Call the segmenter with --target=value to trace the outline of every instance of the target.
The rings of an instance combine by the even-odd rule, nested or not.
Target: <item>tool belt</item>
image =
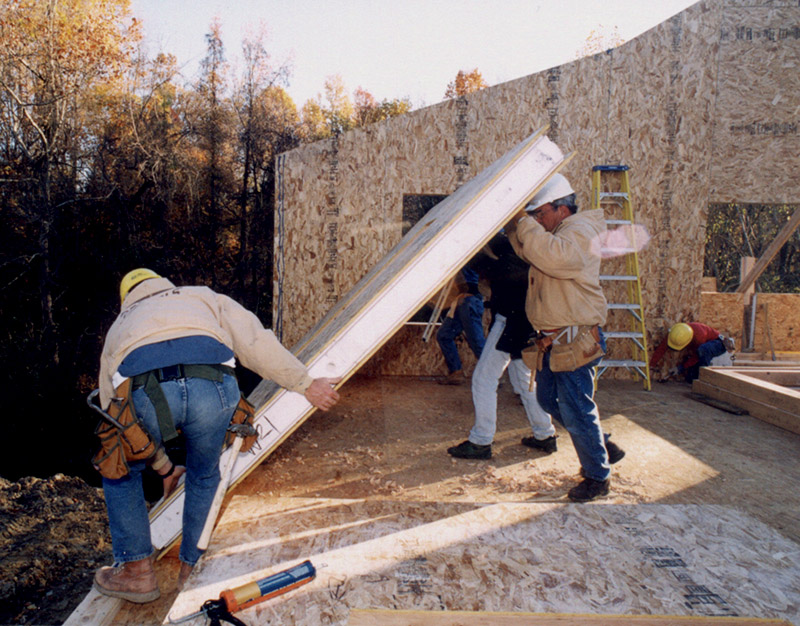
[[[109,479],[120,479],[129,473],[129,462],[148,461],[155,456],[159,448],[145,427],[139,420],[136,414],[131,397],[132,382],[128,378],[116,389],[107,414],[116,424],[105,418],[100,419],[95,431],[100,441],[100,449],[92,459],[92,463],[102,476]]]
[[[257,442],[259,433],[253,425],[255,414],[255,408],[242,394],[235,410],[226,436],[225,445],[228,446],[232,444],[233,440],[236,436],[242,437],[243,441],[240,449],[240,453],[249,452]]]
[[[550,354],[549,368],[554,372],[572,372],[606,354],[600,343],[600,333],[598,325],[561,328],[549,333],[537,332],[533,344],[522,350],[522,358],[527,367],[534,373],[542,369],[544,356],[549,350]],[[567,337],[572,329],[572,339],[568,341]]]

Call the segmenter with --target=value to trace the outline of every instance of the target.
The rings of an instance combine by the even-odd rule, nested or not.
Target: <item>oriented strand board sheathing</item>
[[[692,6],[623,46],[452,100],[281,155],[284,175],[278,182],[283,205],[276,218],[285,232],[275,259],[281,268],[276,280],[275,315],[290,346],[332,307],[333,298],[342,294],[400,239],[403,194],[449,194],[536,128],[550,123],[549,135],[564,151],[577,153],[565,170],[577,191],[580,205],[588,208],[592,165],[611,162],[629,164],[636,219],[652,237],[639,256],[648,329],[658,331],[678,320],[698,318],[708,203],[733,201],[779,203],[800,198],[800,168],[794,167],[800,148],[797,113],[800,106],[800,10],[797,2],[747,2],[739,0],[705,0]],[[412,340],[407,347],[391,346],[392,373],[430,374],[430,354]],[[380,353],[374,357],[385,367],[390,358]],[[610,287],[609,300],[619,298]]]
[[[173,620],[190,613],[222,591],[271,574],[309,558],[318,568],[317,579],[297,590],[239,613],[246,623],[290,623],[297,626],[346,625],[350,609],[393,609],[404,610],[657,615],[784,618],[799,624],[800,591],[796,583],[800,574],[800,548],[771,528],[734,509],[720,506],[678,505],[589,505],[534,503],[472,504],[248,497],[235,496],[223,516],[210,549],[169,612]]]
[[[456,611],[397,611],[374,609],[356,609],[351,611],[348,626],[674,626],[678,623],[682,626],[791,626],[789,621],[757,618],[748,618],[656,616],[634,616],[630,615],[606,616],[566,614],[550,615],[523,613],[474,612]]]
[[[701,306],[696,319],[682,320],[675,320],[675,322],[682,321],[696,321],[710,325],[723,334],[732,337],[736,340],[736,346],[739,350],[745,345],[744,328],[744,321],[745,299],[742,294],[732,293],[705,292],[701,294]],[[666,334],[667,327],[662,331]]]

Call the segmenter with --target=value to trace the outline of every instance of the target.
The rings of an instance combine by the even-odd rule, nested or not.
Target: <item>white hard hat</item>
[[[555,173],[533,197],[529,203],[525,206],[525,211],[529,212],[544,205],[569,195],[575,193],[567,179],[562,174]]]

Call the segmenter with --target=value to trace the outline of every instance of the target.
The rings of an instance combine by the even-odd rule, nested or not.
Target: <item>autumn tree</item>
[[[229,67],[225,57],[220,20],[214,19],[206,36],[206,56],[201,60],[199,77],[184,109],[185,120],[195,163],[194,180],[186,180],[186,213],[183,217],[184,226],[193,233],[184,266],[180,269],[186,281],[205,283],[214,287],[220,286],[217,277],[230,276],[234,262],[235,251],[224,232],[224,223],[235,214],[236,183],[233,142],[234,116],[228,95],[229,83]],[[195,261],[208,255],[214,256],[217,261],[217,268],[204,267]]]
[[[118,89],[139,39],[138,27],[129,13],[128,0],[7,0],[0,4],[0,149],[0,320],[5,333],[0,342],[0,362],[7,365],[0,388],[8,413],[29,418],[18,423],[28,429],[25,434],[56,445],[71,445],[66,433],[79,429],[80,420],[45,421],[39,418],[57,408],[60,415],[74,396],[77,362],[95,346],[94,333],[103,314],[102,299],[88,306],[92,296],[111,286],[98,273],[91,248],[85,246],[87,225],[97,218],[96,202],[86,194],[87,175],[97,142],[92,123],[94,112],[103,105],[105,94]],[[2,452],[0,458],[19,460],[19,455]],[[39,460],[50,458],[46,447],[40,449]],[[20,440],[11,429],[6,441]],[[39,471],[65,471],[44,465]],[[92,445],[88,433],[84,445]],[[13,471],[26,471],[27,467],[16,467]]]
[[[234,94],[233,103],[237,118],[237,151],[240,168],[238,207],[238,246],[235,276],[241,299],[251,310],[270,316],[272,284],[271,276],[275,163],[276,154],[297,146],[300,141],[300,119],[294,103],[281,86],[285,83],[289,72],[285,65],[273,65],[265,44],[265,30],[261,29],[243,41],[243,74]]]
[[[577,59],[607,51],[622,45],[624,41],[618,30],[617,25],[610,29],[600,25],[595,29],[593,29],[587,37],[583,45],[577,51],[575,57]]]
[[[477,68],[469,72],[459,70],[454,80],[449,83],[444,94],[445,99],[454,99],[480,90],[489,86],[488,85]]]

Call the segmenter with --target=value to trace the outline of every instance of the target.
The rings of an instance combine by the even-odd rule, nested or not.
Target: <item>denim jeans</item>
[[[697,347],[697,352],[698,362],[685,370],[685,378],[687,382],[691,382],[699,377],[699,369],[710,365],[712,359],[725,353],[726,349],[723,341],[720,337],[706,342]]]
[[[462,369],[462,364],[455,341],[455,340],[463,331],[468,344],[476,358],[480,358],[485,342],[482,319],[484,307],[482,297],[478,295],[472,295],[464,298],[457,307],[453,318],[445,317],[437,333],[437,339],[446,363],[449,372],[457,371]]]
[[[193,566],[202,554],[197,545],[220,479],[219,460],[227,428],[239,399],[240,394],[235,376],[225,375],[221,383],[199,378],[186,378],[162,382],[161,387],[171,410],[176,429],[182,431],[186,445],[185,499],[183,512],[180,560]],[[142,486],[142,472],[146,466],[145,462],[131,463],[129,475],[117,480],[102,479],[115,561],[121,563],[143,559],[152,554],[149,519]],[[143,387],[132,392],[137,414],[156,441],[162,441],[155,410]]]
[[[537,373],[537,397],[542,408],[562,424],[569,433],[586,477],[600,481],[607,479],[610,474],[610,467],[598,410],[594,397],[594,384],[598,359],[571,372],[553,372],[550,368],[550,351],[544,355],[542,371]],[[601,332],[601,344],[605,350],[605,340]]]
[[[497,409],[497,391],[498,383],[504,371],[508,368],[509,378],[515,393],[519,395],[534,436],[538,439],[544,439],[556,433],[550,417],[541,407],[536,398],[536,387],[529,391],[531,372],[521,359],[511,359],[511,355],[496,348],[497,343],[502,335],[507,321],[504,316],[496,314],[472,377],[472,394],[475,411],[475,421],[469,435],[469,440],[476,445],[487,445],[492,443],[496,431]]]

